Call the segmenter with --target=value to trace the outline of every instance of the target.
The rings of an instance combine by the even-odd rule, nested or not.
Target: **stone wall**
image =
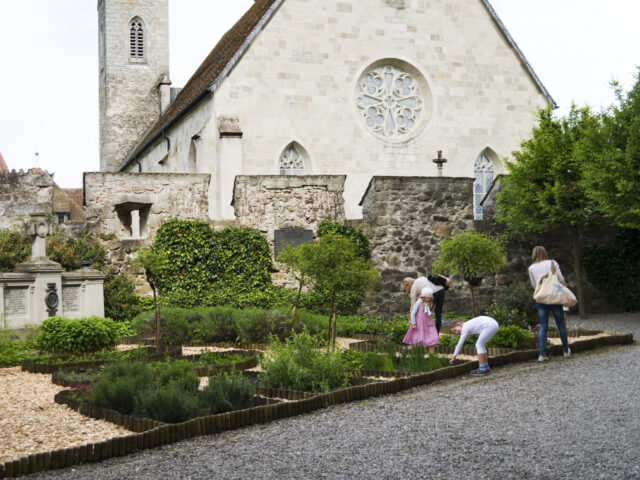
[[[195,220],[208,221],[208,194],[210,174],[164,174],[142,173],[84,173],[84,198],[87,215],[87,229],[101,238],[106,246],[107,261],[122,271],[137,274],[131,267],[131,261],[135,256],[136,251],[151,244],[159,227],[167,220],[175,218],[186,220]],[[143,281],[138,277],[137,284],[144,285]]]
[[[402,279],[406,277],[416,278],[427,273],[439,254],[441,240],[474,227],[472,195],[473,178],[427,177],[373,177],[362,199],[363,219],[349,224],[363,230],[368,237],[372,248],[372,262],[380,273],[379,282],[368,296],[363,310],[368,313],[390,315],[409,312],[409,298],[401,291]],[[456,284],[447,297],[447,311],[465,310],[467,300],[465,287]]]
[[[343,193],[345,176],[341,175],[336,176],[321,175],[317,176],[237,176],[234,188],[233,203],[237,225],[251,227],[259,230],[265,234],[273,252],[275,231],[281,229],[291,227],[299,227],[316,233],[320,222],[324,220],[344,222],[345,218]],[[274,264],[275,270],[280,270],[272,275],[275,284],[283,286],[294,286],[293,278],[286,274],[280,265]]]
[[[52,176],[48,173],[39,169],[31,169],[27,172],[13,170],[0,173],[0,229],[22,229],[22,224],[31,212],[52,212],[54,185]]]

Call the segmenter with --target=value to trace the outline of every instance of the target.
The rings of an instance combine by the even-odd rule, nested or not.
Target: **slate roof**
[[[134,159],[154,142],[161,137],[163,132],[175,123],[203,98],[208,94],[214,92],[218,86],[235,65],[284,0],[255,0],[255,2],[241,18],[220,40],[159,119],[151,127],[134,147],[118,170],[123,171]],[[557,105],[536,74],[502,22],[488,0],[480,0],[485,7],[505,39],[520,59],[523,67],[532,78],[541,92],[547,99],[550,105],[555,109]]]

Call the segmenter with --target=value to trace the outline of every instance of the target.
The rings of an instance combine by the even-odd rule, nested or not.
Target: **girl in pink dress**
[[[429,288],[422,288],[419,299],[413,307],[411,314],[411,324],[407,333],[403,340],[404,344],[428,346],[431,353],[435,352],[435,345],[439,343],[439,336],[434,321],[431,316],[431,312],[430,308],[433,304],[433,291]]]

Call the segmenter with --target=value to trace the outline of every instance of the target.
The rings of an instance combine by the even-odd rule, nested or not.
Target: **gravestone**
[[[104,316],[103,282],[105,277],[101,272],[91,269],[82,269],[71,272],[64,272],[60,264],[52,261],[46,256],[45,247],[46,236],[52,233],[52,226],[48,223],[46,213],[34,213],[25,227],[25,232],[32,237],[31,259],[16,266],[15,271],[8,273],[0,273],[0,328],[19,330],[29,326],[39,326],[46,318],[57,315],[73,318],[93,316]]]
[[[298,246],[303,243],[310,243],[313,239],[313,231],[298,227],[289,227],[274,231],[274,253],[276,260],[281,250],[287,245],[294,247]]]

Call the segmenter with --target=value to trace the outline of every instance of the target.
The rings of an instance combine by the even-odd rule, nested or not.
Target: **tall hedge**
[[[228,227],[219,231],[213,231],[206,222],[195,221],[169,220],[158,231],[152,247],[153,251],[165,253],[168,261],[155,278],[156,286],[164,297],[174,304],[184,306],[211,305],[222,304],[228,295],[242,295],[252,291],[271,287],[271,254],[265,237],[258,231],[250,228]]]

